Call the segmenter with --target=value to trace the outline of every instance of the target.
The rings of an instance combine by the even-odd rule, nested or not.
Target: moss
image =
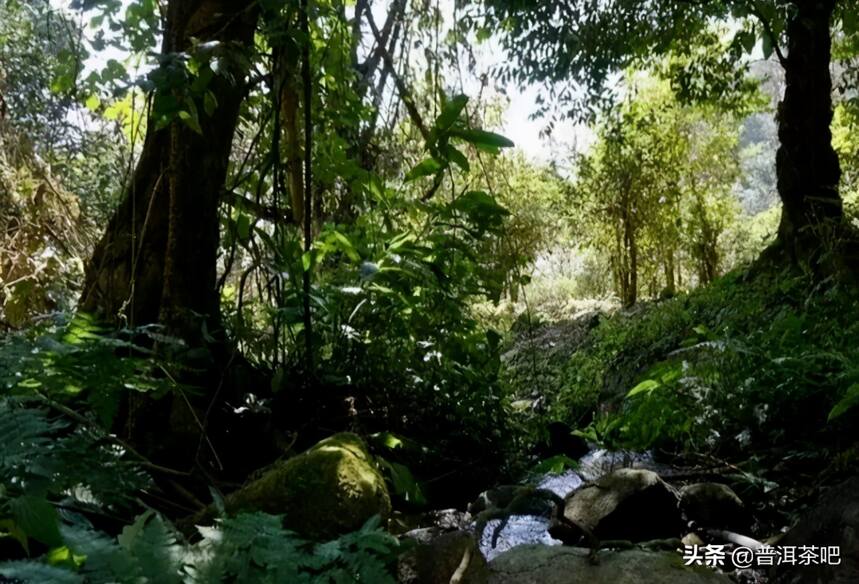
[[[228,497],[225,502],[229,513],[252,510],[285,515],[285,525],[306,537],[314,539],[325,539],[358,529],[371,517],[378,514],[386,520],[391,510],[390,499],[383,478],[376,468],[364,442],[354,434],[342,433],[327,438],[305,452],[289,460],[277,463],[259,478]]]

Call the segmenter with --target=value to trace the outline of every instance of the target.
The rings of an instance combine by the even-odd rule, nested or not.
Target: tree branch
[[[788,63],[787,57],[783,54],[779,45],[779,39],[775,34],[770,23],[763,14],[759,8],[756,2],[751,2],[751,9],[752,12],[760,22],[764,30],[764,33],[769,37],[775,53],[781,65],[786,68]]]
[[[384,63],[394,81],[401,99],[410,117],[427,143],[430,143],[430,134],[412,98],[411,93],[403,80],[397,72],[390,54],[385,46],[381,42],[381,34],[372,15],[371,11],[367,11],[367,16],[368,22],[375,37]]]

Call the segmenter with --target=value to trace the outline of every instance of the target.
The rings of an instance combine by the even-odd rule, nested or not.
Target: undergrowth
[[[859,302],[854,291],[830,280],[815,284],[805,276],[787,272],[751,275],[734,271],[706,287],[683,296],[603,317],[585,342],[563,367],[561,389],[550,398],[549,415],[557,419],[570,418],[570,413],[590,409],[597,412],[592,424],[579,430],[590,439],[611,445],[638,448],[657,447],[706,451],[738,451],[753,442],[782,445],[825,434],[842,435],[856,418],[859,400],[859,349],[854,341],[859,329]]]
[[[265,583],[394,582],[392,567],[400,546],[395,538],[381,529],[378,517],[369,521],[361,530],[322,544],[306,541],[283,527],[283,517],[260,513],[246,514],[221,519],[215,527],[200,528],[201,542],[188,544],[166,519],[149,508],[121,528],[116,538],[104,531],[142,505],[136,495],[151,485],[138,465],[127,460],[126,452],[102,434],[68,423],[42,405],[41,400],[8,398],[0,402],[0,437],[4,446],[0,464],[0,558],[19,558],[0,563],[0,575],[20,582],[37,584],[96,583],[199,583],[232,582]]]

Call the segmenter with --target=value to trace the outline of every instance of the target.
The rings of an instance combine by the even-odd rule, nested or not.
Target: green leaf
[[[445,152],[449,160],[453,162],[458,165],[461,169],[467,172],[470,170],[470,165],[465,155],[460,151],[451,145],[447,145]]]
[[[419,163],[408,172],[405,177],[405,181],[408,182],[415,180],[422,177],[433,175],[444,169],[444,165],[434,158],[428,158]]]
[[[236,219],[236,229],[239,239],[244,242],[248,241],[250,236],[250,217],[244,213],[238,215]]]
[[[693,326],[693,331],[701,338],[709,340],[715,340],[715,336],[709,328],[704,324],[700,324],[694,327]]]
[[[567,469],[575,469],[579,467],[578,462],[563,454],[559,454],[543,460],[534,466],[530,472],[531,475],[560,474],[564,473]]]
[[[58,515],[54,507],[45,498],[29,495],[23,495],[9,501],[9,508],[17,526],[29,536],[51,547],[59,546],[62,542],[59,530]]]
[[[331,236],[338,245],[336,246],[346,254],[349,259],[354,262],[358,262],[362,259],[355,249],[352,243],[345,235],[338,231],[332,231]]]
[[[509,211],[497,203],[493,197],[484,191],[469,191],[457,199],[452,204],[452,208],[468,215],[469,219],[480,227],[483,228],[500,225],[504,217],[510,215]]]
[[[301,257],[302,267],[304,272],[310,271],[312,266],[314,262],[314,255],[313,250],[309,250],[311,251],[304,252]]]
[[[844,5],[842,8],[842,28],[845,35],[850,36],[859,33],[859,10],[851,9]]]
[[[425,503],[426,501],[419,483],[415,478],[408,467],[399,463],[391,462],[379,457],[378,459],[382,468],[386,470],[395,494],[401,497],[408,502],[420,505]],[[375,529],[375,526],[368,528]]]
[[[483,130],[467,129],[455,129],[451,131],[452,135],[479,148],[491,151],[496,151],[500,148],[507,148],[515,145],[512,141],[505,137],[495,133]]]
[[[27,535],[12,519],[0,519],[0,539],[7,537],[14,539],[19,542],[25,552],[29,555],[29,549]]]
[[[658,388],[661,384],[655,380],[649,379],[639,383],[629,391],[626,397],[628,398],[646,392],[650,392]]]
[[[753,31],[747,30],[739,30],[734,37],[734,42],[739,44],[744,49],[746,53],[750,53],[753,51],[756,41],[756,36]]]
[[[63,94],[69,91],[74,87],[75,79],[73,74],[68,73],[64,73],[56,76],[51,85],[51,91],[56,94]]]
[[[86,99],[85,104],[86,108],[94,112],[98,110],[101,104],[101,100],[97,94],[92,94]]]
[[[202,135],[202,129],[200,123],[196,107],[191,99],[187,101],[188,106],[189,106],[187,110],[182,110],[178,112],[178,116],[182,122],[183,122],[191,129],[198,134]]]
[[[850,386],[845,394],[839,402],[833,407],[828,416],[828,421],[831,421],[840,416],[859,404],[859,382]]]
[[[373,439],[374,438],[380,441],[387,448],[393,450],[399,448],[403,446],[403,441],[393,433],[386,431],[373,435]]]
[[[204,96],[204,100],[203,104],[206,115],[211,116],[215,113],[218,104],[216,96],[210,91],[207,91]]]
[[[468,97],[460,94],[454,97],[445,104],[442,111],[435,121],[435,129],[439,132],[445,132],[458,120],[460,115],[468,102]]]

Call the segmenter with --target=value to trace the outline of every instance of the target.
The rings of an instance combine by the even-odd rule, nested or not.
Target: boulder
[[[799,546],[813,546],[817,556],[811,565],[797,565],[783,564],[774,568],[771,581],[775,584],[828,583],[843,584],[859,582],[859,476],[856,476],[827,491],[818,502],[809,509],[793,529],[787,532],[778,542],[778,547],[797,546],[797,556],[800,552]],[[820,547],[826,548],[827,555],[831,546],[837,547],[839,551],[839,558],[829,558],[830,562],[838,561],[838,565],[823,562],[820,553]]]
[[[626,468],[616,471],[573,493],[565,502],[564,515],[568,520],[590,531],[600,540],[617,539],[635,541],[679,537],[683,528],[676,492],[655,473],[647,470]]]
[[[225,507],[228,513],[244,511],[260,511],[285,516],[285,526],[305,537],[318,540],[331,539],[345,533],[357,530],[372,516],[379,515],[386,521],[391,511],[391,503],[385,483],[363,441],[356,434],[340,433],[323,440],[305,452],[287,460],[276,463],[257,479],[225,498]]]
[[[594,565],[588,558],[590,549],[556,546],[529,545],[515,548],[499,556],[489,563],[489,584],[727,584],[732,581],[726,576],[701,566],[684,566],[682,556],[675,552],[654,552],[634,550],[600,552],[598,564]]]
[[[405,539],[413,541],[415,545],[400,557],[398,564],[398,580],[400,584],[450,584],[455,573],[459,572],[459,584],[487,584],[488,574],[486,561],[478,550],[474,536],[469,531],[456,531],[432,537],[432,527],[407,534]]]
[[[680,491],[680,507],[688,519],[694,521],[701,526],[725,528],[743,531],[750,523],[750,517],[742,501],[732,489],[724,484],[709,482],[703,482],[685,486]]]

